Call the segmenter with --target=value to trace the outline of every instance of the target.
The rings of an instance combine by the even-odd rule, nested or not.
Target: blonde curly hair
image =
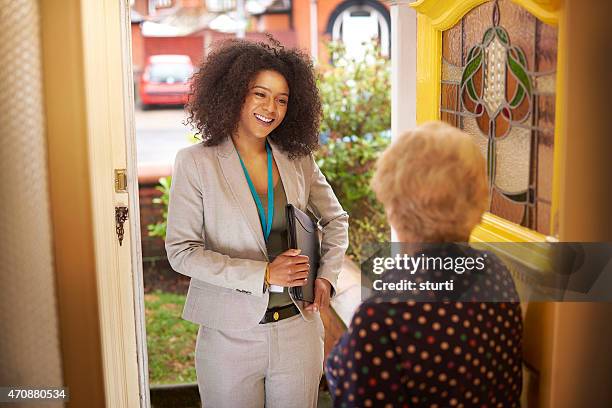
[[[395,228],[400,238],[407,237],[419,242],[438,242],[467,241],[472,230],[480,221],[483,213],[488,205],[488,191],[485,160],[481,152],[469,135],[458,129],[442,122],[437,121],[423,124],[415,129],[405,133],[391,144],[378,160],[371,185],[379,200],[385,207],[390,224]]]

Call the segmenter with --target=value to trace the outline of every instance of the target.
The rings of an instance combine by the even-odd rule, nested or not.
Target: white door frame
[[[395,0],[390,3],[391,27],[391,128],[392,140],[396,140],[403,133],[416,127],[416,86],[417,80],[416,76],[417,60],[417,20],[416,11],[408,5],[414,0]],[[391,233],[391,242],[398,241],[397,232],[392,228]]]
[[[127,159],[128,186],[129,202],[133,204],[129,206],[130,217],[131,259],[133,279],[134,313],[136,328],[136,340],[139,375],[140,407],[150,407],[150,394],[148,370],[148,354],[147,350],[144,293],[141,229],[138,180],[137,147],[135,128],[134,108],[135,104],[131,40],[130,0],[122,2],[121,15],[122,35],[121,42],[124,61],[123,66],[124,82],[124,102],[129,109],[125,110],[126,116],[124,124]]]
[[[128,0],[81,0],[81,20],[83,36],[83,57],[86,86],[87,137],[89,146],[89,175],[91,189],[98,299],[106,404],[110,407],[150,407],[145,327],[137,167],[134,129],[133,86],[131,50],[130,6]],[[128,206],[128,218],[124,225],[125,234],[121,246],[116,233],[115,206]],[[115,192],[114,169],[127,169],[127,192]]]

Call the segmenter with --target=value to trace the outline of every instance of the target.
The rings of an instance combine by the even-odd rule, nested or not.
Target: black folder
[[[314,302],[314,282],[317,276],[320,262],[320,245],[318,225],[311,217],[291,204],[288,204],[286,210],[288,234],[288,244],[290,249],[301,249],[301,255],[305,255],[309,257],[309,263],[310,267],[306,285],[299,287],[291,287],[290,291],[295,299],[301,300],[309,302]]]

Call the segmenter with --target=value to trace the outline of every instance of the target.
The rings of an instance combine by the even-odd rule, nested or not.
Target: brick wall
[[[134,3],[133,7],[137,12],[143,16],[147,16],[148,14],[148,0],[135,0]]]
[[[152,55],[165,54],[175,54],[188,55],[196,66],[202,60],[204,43],[202,35],[192,35],[194,36],[172,37],[143,37],[144,51],[145,58]]]
[[[144,67],[144,61],[145,61],[143,45],[143,37],[141,32],[141,28],[140,24],[131,24],[132,51],[132,61],[134,74],[140,74]]]

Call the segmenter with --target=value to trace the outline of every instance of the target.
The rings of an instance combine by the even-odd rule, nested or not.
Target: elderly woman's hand
[[[315,311],[324,310],[329,307],[331,294],[331,283],[327,280],[323,278],[316,278],[314,285],[314,292],[315,298],[314,302],[306,307],[305,310],[310,311]]]

